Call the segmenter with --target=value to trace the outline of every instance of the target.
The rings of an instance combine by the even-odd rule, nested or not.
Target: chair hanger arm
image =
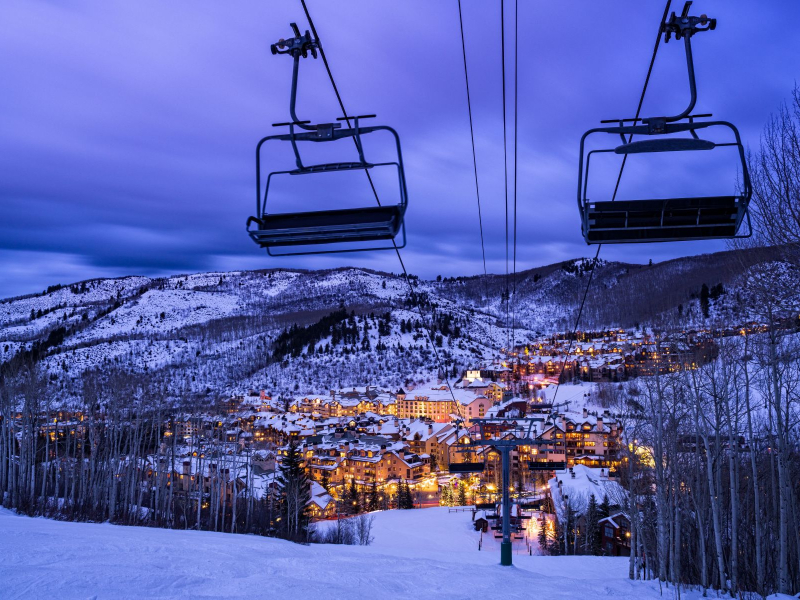
[[[299,67],[300,55],[298,54],[294,56],[293,63],[293,69],[292,84],[290,100],[290,115],[294,123],[295,124],[302,129],[312,131],[317,127],[306,125],[307,121],[301,121],[296,114],[296,106],[297,88]]]

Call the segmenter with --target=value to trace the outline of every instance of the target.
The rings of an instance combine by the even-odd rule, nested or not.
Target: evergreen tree
[[[561,520],[557,518],[555,524],[554,536],[548,540],[548,555],[558,556],[564,554],[564,528]]]
[[[590,494],[586,515],[586,527],[584,544],[585,552],[592,555],[599,555],[601,552],[601,542],[599,521],[600,517],[599,508],[594,494]]]
[[[376,484],[374,480],[371,485],[369,494],[367,498],[366,506],[366,510],[369,512],[380,510],[379,502]]]
[[[440,496],[440,504],[447,506],[452,506],[453,502],[451,486],[447,483],[442,489]]]
[[[707,284],[703,283],[700,294],[700,303],[702,312],[704,317],[707,318],[709,317],[709,289]]]
[[[287,540],[302,541],[307,538],[308,522],[307,506],[310,500],[310,482],[307,477],[303,466],[302,455],[296,443],[293,439],[280,466],[277,480],[281,488],[281,494],[279,504],[281,519],[279,531]]]
[[[608,496],[604,494],[603,502],[598,506],[599,516],[600,519],[605,518],[610,516],[610,502]]]
[[[538,541],[540,549],[543,554],[549,554],[550,544],[547,534],[546,525],[546,519],[541,525],[539,529],[538,536]]]
[[[356,485],[355,477],[350,480],[350,485],[347,491],[346,495],[347,511],[352,514],[359,514],[361,511],[361,504],[359,494]]]
[[[414,509],[414,502],[412,493],[409,484],[404,480],[402,480],[398,485],[398,508],[403,509]]]
[[[467,506],[466,484],[462,481],[459,482],[458,497],[458,506]]]

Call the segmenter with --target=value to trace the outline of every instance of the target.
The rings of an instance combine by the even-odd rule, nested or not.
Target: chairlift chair
[[[753,194],[743,145],[737,128],[728,121],[705,121],[711,114],[691,115],[696,103],[697,93],[690,38],[696,33],[716,29],[716,20],[703,15],[696,17],[688,14],[692,1],[685,3],[681,16],[672,15],[661,27],[667,43],[673,34],[676,40],[684,39],[691,96],[689,105],[682,113],[669,117],[654,117],[642,119],[617,119],[601,121],[618,125],[591,129],[582,136],[580,146],[578,200],[584,238],[588,244],[678,241],[749,237],[752,232],[747,206]],[[662,199],[612,200],[590,201],[587,195],[590,162],[593,154],[612,152],[619,155],[707,151],[726,146],[737,148],[742,177],[741,193],[730,195],[685,197]],[[623,143],[615,147],[585,151],[586,138],[597,133],[619,135]],[[709,128],[723,128],[732,132],[734,141],[719,143],[699,138],[697,131]],[[747,234],[739,234],[740,224],[747,218]],[[645,139],[631,141],[632,135],[644,135]],[[675,136],[682,133],[689,136]]]
[[[389,126],[365,126],[360,122],[376,115],[343,116],[336,120],[345,122],[315,124],[298,119],[295,109],[300,58],[306,58],[309,54],[316,58],[320,40],[313,39],[308,31],[301,36],[296,24],[292,23],[294,38],[280,41],[271,46],[272,54],[290,54],[294,60],[290,108],[291,121],[273,125],[289,128],[289,132],[264,137],[258,142],[256,150],[256,169],[257,199],[256,214],[248,218],[246,227],[251,238],[271,256],[317,254],[401,248],[405,246],[404,217],[407,205],[407,190],[399,135]],[[270,186],[274,177],[284,175],[297,176],[359,170],[368,171],[382,167],[392,167],[396,170],[399,189],[399,204],[386,204],[360,208],[332,208],[284,213],[269,212]],[[306,165],[302,160],[298,143],[303,142],[326,143],[347,138],[354,139],[358,161]],[[290,141],[296,164],[296,169],[269,172],[262,190],[261,158],[262,148],[267,141]],[[395,141],[396,159],[388,162],[370,162],[365,157],[362,137],[380,131],[388,132]],[[344,244],[333,249],[304,249],[303,247],[327,245]],[[366,247],[356,243],[392,241],[392,243]],[[400,235],[400,242],[394,241]]]
[[[485,461],[470,460],[459,462],[455,462],[448,460],[448,468],[449,472],[455,474],[467,474],[482,473],[485,469]],[[466,454],[468,458],[476,452],[476,447],[469,444],[454,444],[452,450],[459,454]],[[458,439],[458,433],[461,422],[456,420],[456,439]],[[450,450],[447,451],[449,456]]]
[[[486,466],[484,461],[480,461],[470,460],[472,461],[454,462],[448,462],[448,468],[449,472],[455,474],[470,474],[481,473],[485,470]],[[471,454],[475,452],[475,447],[469,447],[458,452],[463,453],[469,453]]]

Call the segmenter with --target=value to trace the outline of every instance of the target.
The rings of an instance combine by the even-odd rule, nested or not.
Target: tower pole
[[[502,502],[503,506],[502,523],[501,564],[501,566],[512,566],[512,545],[510,531],[510,522],[511,510],[509,489],[510,481],[510,454],[513,447],[509,445],[501,445],[502,469]]]

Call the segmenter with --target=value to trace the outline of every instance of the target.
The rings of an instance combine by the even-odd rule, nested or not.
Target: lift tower
[[[512,566],[511,516],[510,483],[510,472],[511,452],[519,446],[536,446],[552,443],[548,440],[535,439],[531,434],[534,423],[544,421],[544,417],[488,417],[471,419],[471,424],[478,426],[478,434],[475,439],[457,445],[456,450],[463,453],[472,452],[479,448],[492,448],[500,454],[502,469],[502,521],[501,566]],[[460,473],[474,473],[483,471],[483,463],[451,463],[449,472]]]

